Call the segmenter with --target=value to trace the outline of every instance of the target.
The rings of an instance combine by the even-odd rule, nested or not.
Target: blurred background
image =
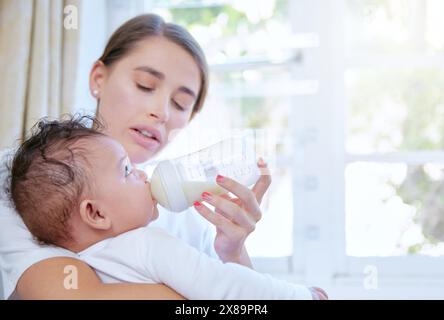
[[[204,109],[159,158],[187,152],[218,138],[230,130],[252,129],[272,140],[273,183],[263,204],[263,218],[247,242],[256,269],[286,280],[324,287],[333,299],[444,299],[444,205],[444,19],[444,0],[250,0],[201,1],[112,0],[78,1],[0,0],[0,66],[3,71],[0,92],[1,132],[0,147],[7,147],[41,116],[80,111],[94,114],[95,102],[89,95],[88,74],[93,63],[100,55],[109,36],[124,21],[140,13],[155,12],[168,21],[183,25],[193,34],[205,51],[211,70],[209,97]],[[77,20],[71,20],[72,28],[62,27],[63,17],[77,13]]]

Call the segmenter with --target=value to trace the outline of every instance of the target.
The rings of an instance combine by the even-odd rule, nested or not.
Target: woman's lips
[[[141,146],[146,149],[151,150],[157,149],[160,145],[159,141],[154,138],[149,137],[145,136],[139,131],[135,129],[130,129],[130,134],[132,138],[135,142]]]

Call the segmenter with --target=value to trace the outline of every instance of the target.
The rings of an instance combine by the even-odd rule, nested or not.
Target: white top
[[[307,287],[280,280],[234,263],[224,263],[199,251],[161,229],[147,226],[99,242],[79,253],[79,257],[88,264],[93,267],[103,282],[107,283],[122,282],[149,283],[163,283],[188,299],[249,299],[253,300],[264,299],[312,299],[311,292]]]
[[[5,180],[8,174],[8,169],[5,164],[14,150],[8,149],[0,153],[0,265],[0,277],[2,281],[0,287],[4,291],[0,293],[0,298],[10,298],[15,289],[18,281],[22,274],[32,265],[43,260],[54,257],[77,257],[74,253],[58,247],[52,246],[44,246],[40,245],[33,240],[32,236],[20,217],[10,206],[3,189],[5,185]],[[182,213],[170,213],[159,208],[160,217],[150,225],[166,229],[171,234],[183,240],[200,251],[205,252],[212,256],[217,257],[213,247],[215,231],[214,227],[205,221],[194,209],[190,209]]]

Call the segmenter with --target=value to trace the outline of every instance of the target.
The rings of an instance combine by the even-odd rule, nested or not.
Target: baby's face
[[[150,185],[144,172],[133,167],[126,152],[120,143],[115,140],[108,137],[103,137],[93,140],[93,151],[90,158],[88,159],[92,167],[92,175],[94,178],[91,184],[94,199],[99,202],[105,213],[111,218],[112,224],[112,233],[119,234],[137,228],[144,226],[158,217],[157,202],[152,198]]]

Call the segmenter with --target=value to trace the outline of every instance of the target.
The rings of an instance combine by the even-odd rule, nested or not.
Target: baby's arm
[[[147,252],[143,252],[143,256],[146,260],[146,271],[149,277],[157,282],[165,284],[188,299],[250,299],[254,300],[265,299],[312,299],[311,291],[307,287],[276,279],[269,275],[259,273],[246,267],[232,263],[224,263],[208,256],[176,238],[169,235],[162,230],[154,228],[146,228],[146,244]]]

